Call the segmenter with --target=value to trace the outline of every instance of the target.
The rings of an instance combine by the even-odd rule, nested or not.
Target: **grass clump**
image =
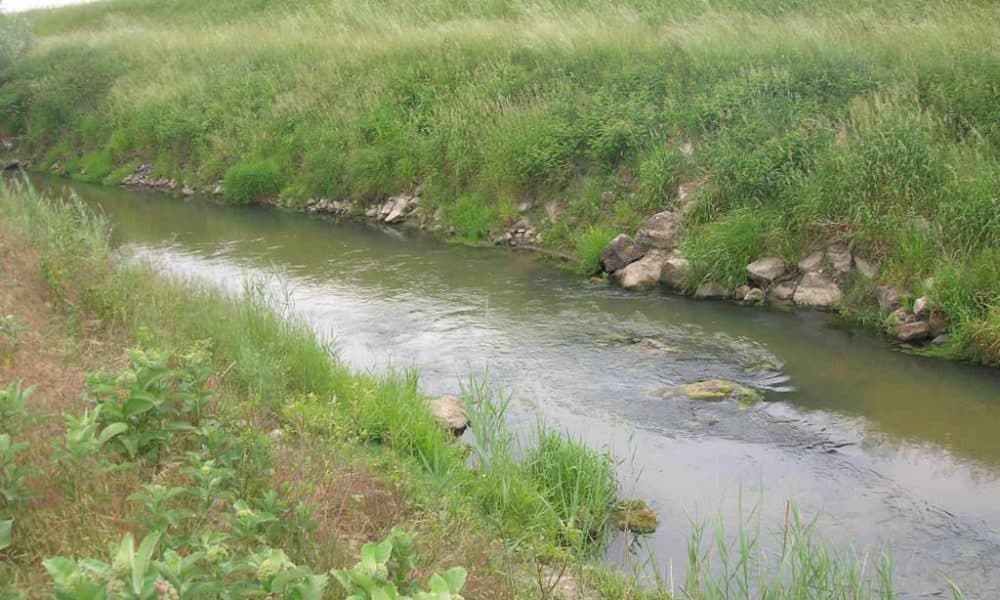
[[[576,260],[581,272],[588,275],[600,272],[602,267],[601,258],[603,251],[617,234],[616,229],[606,226],[597,226],[591,225],[577,235],[575,241]]]
[[[282,176],[278,166],[273,160],[262,160],[251,162],[241,163],[233,166],[226,172],[223,185],[224,195],[227,202],[234,204],[246,204],[277,195],[282,185]]]

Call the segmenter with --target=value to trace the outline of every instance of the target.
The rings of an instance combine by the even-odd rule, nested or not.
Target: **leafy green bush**
[[[491,227],[497,223],[498,217],[494,208],[479,198],[467,195],[463,195],[457,198],[453,203],[444,206],[444,217],[455,229],[456,237],[469,241],[480,241],[486,239],[490,232]]]
[[[224,196],[227,201],[234,204],[247,204],[264,198],[276,196],[281,189],[283,180],[279,167],[273,160],[260,160],[260,161],[240,163],[230,168],[225,174],[223,186]]]

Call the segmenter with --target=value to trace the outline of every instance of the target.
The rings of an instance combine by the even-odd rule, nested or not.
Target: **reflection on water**
[[[342,358],[358,368],[418,366],[427,393],[456,392],[463,379],[488,372],[491,382],[514,394],[523,422],[537,415],[597,446],[609,446],[622,460],[622,481],[627,490],[650,500],[661,516],[661,530],[643,542],[664,572],[683,573],[690,518],[720,514],[733,526],[741,499],[745,508],[763,496],[763,523],[781,525],[787,498],[794,498],[808,515],[820,514],[820,529],[838,544],[859,548],[892,546],[902,589],[909,598],[942,592],[944,576],[959,582],[971,597],[1000,597],[1000,377],[993,371],[901,355],[871,334],[834,327],[827,316],[808,313],[789,314],[595,286],[529,256],[445,245],[423,238],[253,209],[240,210],[119,191],[77,186],[86,199],[104,208],[115,225],[117,242],[169,270],[237,289],[246,274],[270,274],[269,282],[293,301],[295,311],[336,343]],[[700,402],[661,393],[666,388],[707,378],[725,378],[763,391],[765,401],[749,408],[726,402]]]

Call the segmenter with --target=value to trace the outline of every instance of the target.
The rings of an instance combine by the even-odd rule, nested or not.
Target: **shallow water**
[[[945,577],[957,582],[970,598],[1000,598],[1000,375],[995,371],[904,355],[875,335],[840,327],[826,315],[762,310],[592,285],[529,255],[441,244],[427,238],[271,211],[227,208],[147,194],[73,185],[86,200],[103,208],[114,224],[116,242],[171,271],[237,289],[246,277],[263,275],[318,332],[333,339],[341,357],[356,368],[417,367],[426,393],[456,393],[467,378],[487,374],[489,383],[513,394],[516,419],[527,424],[536,416],[598,447],[607,445],[621,460],[621,480],[628,493],[649,500],[660,516],[660,529],[637,547],[618,539],[608,559],[626,562],[651,553],[656,570],[682,584],[691,519],[720,517],[732,528],[758,502],[763,530],[771,534],[784,523],[787,500],[794,500],[834,545],[861,551],[891,548],[903,597],[935,596],[946,591]],[[764,390],[764,401],[750,408],[663,396],[666,388],[707,378],[729,379]],[[64,182],[40,180],[36,185],[62,190]]]

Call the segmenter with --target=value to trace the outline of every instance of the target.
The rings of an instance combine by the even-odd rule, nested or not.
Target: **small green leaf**
[[[128,430],[128,426],[126,423],[118,422],[119,423],[114,423],[104,428],[100,434],[98,440],[99,444],[102,446],[114,437],[123,433]]]
[[[450,593],[455,594],[459,593],[465,584],[467,577],[467,571],[461,567],[454,567],[443,573],[443,578],[447,583]]]

